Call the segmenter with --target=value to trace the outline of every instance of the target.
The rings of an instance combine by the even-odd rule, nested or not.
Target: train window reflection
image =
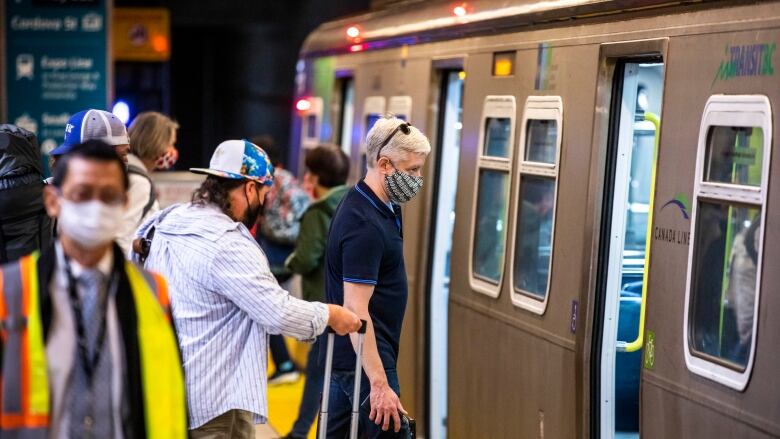
[[[473,269],[476,276],[491,283],[498,285],[500,280],[504,261],[506,228],[505,221],[508,201],[509,181],[509,173],[488,169],[482,169],[479,173],[479,184],[476,215],[476,224],[474,240]]]
[[[520,207],[517,228],[515,249],[516,253],[514,267],[514,285],[517,292],[543,300],[547,293],[552,246],[553,213],[555,202],[555,179],[525,175],[521,179]]]
[[[763,142],[763,132],[762,128],[746,127],[713,126],[709,130],[707,142],[707,155],[705,159],[705,181],[754,186],[759,186],[761,181]]]
[[[485,125],[485,130],[484,155],[496,157],[508,158],[511,132],[511,120],[508,118],[487,118]]]
[[[696,234],[689,321],[692,347],[697,354],[739,371],[745,370],[753,337],[754,316],[757,287],[756,280],[760,231],[760,208],[704,201],[699,203],[696,227]]]
[[[768,198],[769,167],[772,151],[772,113],[769,98],[763,95],[713,95],[708,99],[701,124],[697,150],[696,177],[693,196],[692,227],[688,259],[684,323],[684,345],[686,366],[692,372],[742,392],[749,383],[758,344],[757,332],[761,324],[757,313],[761,296],[764,225],[766,221],[766,205]]]
[[[555,164],[557,141],[557,120],[534,119],[527,122],[527,139],[525,153],[525,160],[528,161]]]

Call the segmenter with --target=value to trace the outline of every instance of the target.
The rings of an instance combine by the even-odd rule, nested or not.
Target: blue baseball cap
[[[273,185],[273,177],[274,169],[266,152],[256,145],[246,140],[230,140],[220,143],[212,156],[209,168],[190,168],[191,173],[206,174],[231,179],[246,179],[253,180],[263,185],[269,186]]]
[[[65,128],[64,140],[62,144],[50,152],[50,155],[57,156],[65,154],[71,151],[75,146],[88,140],[96,139],[101,140],[112,146],[123,145],[129,144],[129,139],[125,125],[113,114],[106,111],[93,109],[89,109],[73,114],[70,118]]]

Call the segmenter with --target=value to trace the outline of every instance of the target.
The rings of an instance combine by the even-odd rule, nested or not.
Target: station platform
[[[300,379],[293,383],[269,386],[267,395],[269,411],[269,424],[258,425],[256,431],[256,439],[276,439],[288,433],[296,419],[306,377],[302,374]],[[290,355],[294,361],[299,367],[304,368],[309,347],[307,343],[300,343],[292,339],[285,337]],[[308,434],[308,439],[316,439],[316,420]],[[276,369],[270,354],[268,375]]]

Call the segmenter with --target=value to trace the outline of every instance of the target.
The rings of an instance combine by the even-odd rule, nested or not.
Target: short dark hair
[[[225,178],[209,175],[201,184],[197,190],[193,194],[192,199],[192,203],[202,207],[208,204],[213,204],[219,207],[224,214],[229,215],[231,206],[229,193],[234,189],[246,183],[248,179],[233,179]]]
[[[92,139],[75,146],[68,152],[58,157],[53,174],[52,185],[60,189],[64,181],[67,176],[69,168],[69,163],[72,159],[76,158],[107,163],[116,163],[120,169],[122,182],[126,192],[129,187],[129,180],[127,168],[125,163],[116,152],[114,146],[108,144],[101,140]]]
[[[348,178],[350,165],[348,156],[337,146],[332,144],[322,144],[307,152],[305,159],[305,165],[309,172],[317,176],[320,185],[324,187],[329,188],[345,184]]]
[[[286,161],[282,150],[270,134],[262,134],[252,137],[251,142],[264,150],[275,167],[280,164],[284,165]]]

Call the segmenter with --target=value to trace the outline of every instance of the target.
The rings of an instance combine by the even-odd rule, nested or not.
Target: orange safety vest
[[[46,438],[48,434],[50,405],[44,322],[41,315],[41,298],[38,271],[38,252],[0,268],[0,339],[2,343],[2,378],[0,382],[0,436],[16,438]],[[160,276],[145,272],[125,260],[124,269],[134,301],[139,363],[143,394],[142,400],[145,438],[150,439],[187,438],[186,398],[177,342],[167,310],[169,306],[166,283]]]

